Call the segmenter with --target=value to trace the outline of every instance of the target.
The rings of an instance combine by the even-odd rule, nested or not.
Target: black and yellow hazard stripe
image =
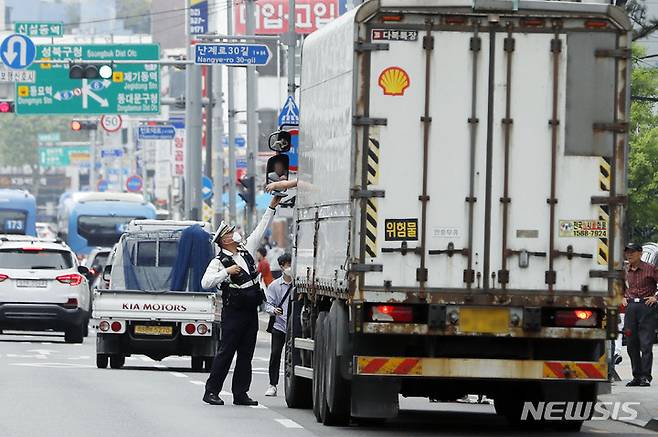
[[[611,162],[610,158],[601,157],[599,161],[599,187],[601,191],[609,192],[611,185]],[[597,244],[597,263],[600,265],[608,265],[608,259],[609,247],[608,238],[599,238]],[[609,224],[609,205],[599,205],[598,212],[599,220],[604,220]]]
[[[377,206],[377,201],[374,197],[367,200],[366,215],[366,252],[369,257],[377,257]],[[376,185],[379,181],[379,156],[380,146],[379,141],[371,137],[369,142],[368,153],[368,170],[367,181],[368,185]]]

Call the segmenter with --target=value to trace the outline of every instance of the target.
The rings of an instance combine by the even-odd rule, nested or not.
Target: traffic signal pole
[[[234,68],[228,68],[227,73],[227,90],[228,120],[228,129],[229,179],[228,183],[229,191],[229,219],[231,224],[236,224],[237,215],[236,194],[236,167],[235,144],[235,120],[236,112],[234,100],[235,93]],[[234,0],[227,0],[227,34],[233,36],[233,6]]]
[[[90,152],[90,158],[89,181],[90,191],[97,191],[97,171],[96,167],[97,157],[97,139],[96,130],[89,130]]]
[[[288,16],[289,30],[287,38],[288,52],[288,66],[287,70],[288,78],[288,95],[295,97],[296,86],[295,82],[296,72],[296,64],[295,60],[296,54],[296,44],[297,40],[295,14],[295,0],[289,0],[289,12]]]
[[[201,67],[192,63],[186,66],[185,131],[185,196],[184,201],[186,218],[192,220],[200,220],[202,216],[202,170],[201,147],[202,117],[201,74]],[[194,60],[194,48],[191,41],[189,12],[191,7],[191,0],[186,0],[186,31],[188,39],[187,50],[187,60]]]
[[[248,65],[246,75],[247,97],[246,117],[247,115],[247,165],[248,177],[256,177],[256,166],[255,160],[258,150],[258,122],[257,107],[256,68]],[[245,0],[246,30],[246,35],[254,35],[255,31],[255,15],[254,0]],[[251,232],[253,228],[254,224],[255,205],[252,203],[247,205],[247,232]],[[253,184],[254,188],[256,184]]]

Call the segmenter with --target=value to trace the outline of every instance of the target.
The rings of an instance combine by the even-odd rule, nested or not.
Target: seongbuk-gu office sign
[[[309,34],[322,27],[345,12],[348,4],[354,3],[348,0],[296,0],[295,10],[296,22],[296,31],[300,34]],[[263,35],[277,35],[285,33],[289,30],[288,22],[289,0],[259,0],[255,5],[256,14],[255,33]],[[236,34],[246,34],[245,5],[243,1],[235,10],[235,24]]]

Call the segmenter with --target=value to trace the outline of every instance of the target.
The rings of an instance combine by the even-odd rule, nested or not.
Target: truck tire
[[[293,344],[295,336],[293,326],[293,317],[288,318],[284,358],[284,387],[286,404],[290,408],[294,408],[305,409],[312,408],[313,404],[312,389],[312,381],[306,378],[299,377],[294,375],[295,355]]]
[[[89,333],[89,318],[86,318],[84,322],[83,323],[83,337],[88,337]]]
[[[97,368],[101,369],[105,369],[108,365],[109,357],[107,354],[97,354],[96,357],[96,364]]]
[[[316,418],[317,422],[322,422],[321,407],[324,398],[324,394],[322,390],[322,382],[324,379],[323,365],[324,361],[322,355],[324,348],[324,330],[322,329],[326,316],[326,312],[323,312],[318,315],[316,322],[316,327],[314,335],[313,371],[312,389],[313,401],[313,412]]]
[[[191,356],[191,369],[196,372],[200,372],[203,370],[204,358],[204,357],[193,356],[192,358]]]
[[[84,339],[84,331],[83,326],[84,322],[79,325],[74,326],[70,328],[65,331],[65,343],[83,343]]]
[[[323,424],[327,426],[345,426],[349,425],[351,413],[350,392],[350,383],[344,379],[341,373],[340,358],[337,354],[336,321],[336,317],[335,312],[330,312],[328,316],[324,321],[324,326],[322,329],[324,333],[323,343],[324,347],[323,352],[323,370],[324,376],[322,392],[324,396],[324,405]]]
[[[125,356],[120,354],[110,355],[110,367],[113,369],[119,369],[123,367],[125,363]]]

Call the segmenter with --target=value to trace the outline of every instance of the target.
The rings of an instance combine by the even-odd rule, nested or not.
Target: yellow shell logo
[[[410,83],[410,78],[406,71],[399,67],[389,67],[382,72],[379,77],[378,84],[383,90],[385,95],[396,96],[403,96]]]

